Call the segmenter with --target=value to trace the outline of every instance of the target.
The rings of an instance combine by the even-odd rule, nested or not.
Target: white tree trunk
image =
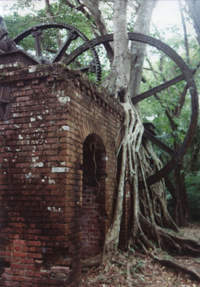
[[[124,93],[122,96],[127,98],[127,91],[129,80],[129,76],[130,56],[128,46],[127,27],[126,18],[127,0],[123,1],[115,0],[114,25],[114,60],[111,73],[115,75],[114,86],[114,91],[117,97],[118,97],[120,93]],[[127,128],[125,131],[124,139],[121,146],[122,152],[122,163],[120,173],[117,195],[117,199],[115,207],[113,222],[111,226],[108,231],[105,242],[103,260],[105,260],[117,249],[119,241],[120,228],[123,209],[124,185],[126,165],[126,161],[127,149],[127,142],[124,141],[127,135]],[[124,126],[128,126],[128,115],[129,111],[125,109],[125,119]]]
[[[129,173],[132,178],[135,174],[137,178],[137,166],[135,154],[139,151],[143,132],[143,126],[136,110],[132,105],[130,101],[129,80],[130,82],[130,53],[128,43],[127,28],[126,17],[127,1],[115,0],[114,25],[114,59],[112,69],[110,75],[112,75],[112,87],[115,97],[119,99],[124,111],[123,138],[119,150],[121,150],[122,156],[117,194],[117,199],[115,207],[114,216],[112,224],[108,231],[105,242],[104,249],[103,260],[109,259],[112,254],[118,247],[121,222],[123,210],[124,191],[124,187],[126,168],[127,158],[129,163]],[[135,208],[138,204],[138,198],[135,201]],[[111,81],[110,76],[108,81]]]
[[[131,61],[130,82],[130,88],[131,98],[132,98],[138,94],[139,94],[140,88],[140,84],[142,79],[142,75],[143,65],[146,49],[146,45],[142,43],[136,42],[132,42],[131,45]],[[145,1],[147,0],[142,0],[140,3],[139,9],[137,15],[136,21],[134,24],[134,32],[143,34],[148,35],[150,26],[151,16],[154,8],[158,0],[153,1],[151,0]]]
[[[0,15],[0,29],[1,29],[5,32],[9,31],[7,29],[7,27],[3,17]],[[7,34],[6,38],[8,39],[9,37]]]
[[[193,21],[193,23],[196,33],[197,39],[200,46],[200,16],[199,18],[200,12],[200,1],[198,0],[193,1],[191,0],[186,0],[188,1],[184,1],[187,3],[189,11],[189,13]]]

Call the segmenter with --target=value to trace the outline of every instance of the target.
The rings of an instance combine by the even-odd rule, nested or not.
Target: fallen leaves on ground
[[[196,282],[184,274],[163,266],[153,260],[150,256],[142,254],[132,249],[132,252],[128,252],[121,254],[119,253],[114,256],[110,265],[106,264],[96,268],[91,268],[87,273],[83,273],[81,287],[85,287],[89,286],[94,287],[130,287],[134,286],[139,287],[151,286],[158,287],[168,287],[172,286],[174,287],[178,286],[185,287],[195,287],[200,286],[200,282]],[[169,258],[188,267],[193,268],[200,273],[200,258],[196,258],[184,256],[174,256]],[[195,238],[196,240],[200,240],[200,226],[191,225],[189,228],[182,228],[181,232],[190,238]],[[170,257],[165,253],[160,252],[163,257]]]

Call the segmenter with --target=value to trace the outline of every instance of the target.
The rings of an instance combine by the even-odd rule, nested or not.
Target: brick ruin
[[[58,64],[31,66],[26,66],[19,63],[0,65],[0,151],[0,206],[0,286],[26,287],[37,286],[64,286],[73,287],[79,285],[81,278],[81,260],[95,255],[102,251],[106,233],[112,220],[115,197],[117,172],[116,153],[116,139],[120,140],[120,128],[123,121],[123,114],[116,102],[111,99],[106,99],[105,95],[87,80],[67,69],[64,65]],[[130,207],[130,194],[128,186],[124,203],[124,212],[120,240],[120,244],[125,246],[129,236],[128,231]]]

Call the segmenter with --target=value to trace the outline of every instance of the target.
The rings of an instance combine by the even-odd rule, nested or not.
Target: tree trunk
[[[163,241],[159,235],[158,230],[159,226],[178,230],[175,224],[168,213],[165,195],[164,181],[162,180],[149,188],[146,183],[146,178],[161,168],[162,164],[154,152],[150,143],[146,140],[142,143],[142,136],[144,128],[137,110],[131,103],[130,98],[130,83],[129,78],[130,72],[129,63],[130,63],[125,21],[126,15],[126,7],[127,1],[122,2],[118,0],[115,1],[114,26],[114,59],[112,69],[108,79],[108,86],[119,100],[124,110],[124,123],[122,129],[123,135],[117,156],[121,150],[122,157],[120,169],[120,174],[117,193],[117,199],[115,208],[113,221],[108,231],[105,242],[103,256],[103,261],[110,261],[113,254],[117,249],[119,241],[119,237],[121,221],[123,209],[123,203],[125,176],[126,169],[128,172],[128,177],[132,193],[133,219],[132,226],[133,244],[137,243],[146,251],[148,247],[155,251],[156,248],[146,236],[144,232],[151,233],[160,248],[164,246]],[[145,1],[141,1],[140,9],[142,9],[143,15],[147,15],[149,20],[154,5],[149,9],[149,2],[156,3],[150,0],[147,5]],[[139,58],[135,57],[134,61],[136,65],[132,67],[137,69],[137,73],[142,69],[144,53]],[[149,231],[143,230],[142,225],[141,218],[145,218],[151,227]],[[139,190],[138,182],[142,180],[144,184],[144,188]],[[139,76],[135,89],[139,92]],[[138,70],[137,60],[141,61]],[[139,51],[143,48],[140,46]],[[144,8],[148,8],[146,12]]]
[[[2,35],[6,33],[4,32],[8,32],[6,24],[3,17],[0,15],[0,29],[2,29]],[[10,37],[7,35],[4,37],[8,39]],[[1,38],[1,34],[0,36]]]
[[[189,218],[189,208],[187,192],[185,184],[185,174],[183,170],[185,168],[183,167],[183,163],[181,160],[181,163],[177,165],[177,166],[174,171],[175,187],[175,196],[174,201],[175,199],[174,206],[174,217],[175,223],[179,226],[188,226]]]
[[[142,144],[143,124],[136,108],[132,105],[130,95],[130,83],[129,79],[130,71],[130,65],[128,45],[128,40],[126,32],[126,9],[127,1],[122,2],[117,0],[115,2],[114,25],[114,59],[112,68],[107,80],[108,87],[119,101],[124,110],[124,123],[122,129],[123,135],[117,156],[121,150],[122,156],[116,202],[113,221],[106,236],[103,255],[103,261],[110,261],[113,254],[117,249],[119,241],[119,237],[123,206],[125,175],[126,169],[128,172],[128,176],[132,194],[132,207],[133,205],[132,216],[133,220],[132,225],[132,241],[135,246],[135,242],[145,250],[148,248],[156,249],[155,245],[146,237],[145,232],[150,233],[160,248],[164,246],[163,238],[160,237],[158,230],[159,226],[178,230],[176,225],[171,218],[167,210],[167,204],[165,194],[164,181],[162,180],[148,188],[146,182],[146,177],[148,177],[161,168],[162,164],[154,152],[150,143],[146,139]],[[134,87],[134,93],[131,89],[132,94],[137,94],[139,90],[141,82],[145,45],[136,48],[132,46],[132,59],[136,65],[131,66],[133,70],[136,69],[134,77],[138,77]],[[141,1],[140,4],[141,14],[145,17],[142,19],[150,21],[151,15],[155,2],[153,1]],[[150,230],[143,230],[143,226],[142,217],[146,220],[151,227]],[[142,180],[144,184],[143,190],[139,190],[138,182]],[[133,57],[133,51],[138,52],[139,56]],[[147,30],[149,25],[145,25]],[[140,53],[142,48],[144,52]],[[143,22],[139,21],[142,26]],[[140,25],[138,23],[138,30]]]
[[[53,23],[54,22],[54,18],[53,18],[54,16],[51,10],[51,6],[49,0],[45,0],[45,10],[46,16],[50,23]],[[62,44],[62,37],[60,31],[58,31],[56,32],[57,38],[57,42],[58,48],[61,48]]]
[[[82,0],[83,3],[87,8],[90,12],[93,17],[96,24],[98,30],[101,36],[108,34],[109,34],[107,29],[105,21],[99,8],[99,4],[98,1],[94,0]],[[113,59],[113,50],[111,45],[109,44],[111,43],[105,43],[104,46],[107,52],[107,55],[109,59],[110,63],[112,63]]]
[[[126,18],[127,0],[122,1],[117,0],[115,1],[114,24],[114,59],[111,74],[115,75],[112,84],[112,92],[114,92],[116,96],[120,98],[120,93],[123,98],[123,102],[128,102],[128,97],[129,69],[130,61],[128,45],[127,28]],[[127,129],[129,122],[128,120],[129,116],[129,111],[125,109],[124,134],[124,140],[121,145],[122,159],[120,171],[119,182],[117,192],[117,198],[114,212],[114,216],[113,221],[110,227],[106,236],[104,247],[103,257],[103,261],[108,260],[112,257],[112,255],[117,249],[119,241],[120,228],[123,209],[124,186],[125,178],[126,163],[127,149]],[[125,107],[125,105],[121,104]]]
[[[142,77],[143,65],[146,49],[146,45],[142,43],[132,41],[131,46],[131,65],[130,84],[131,98],[132,98],[138,94],[139,94],[140,89],[140,85]],[[158,0],[152,1],[146,1],[142,0],[139,5],[136,21],[134,24],[134,32],[141,33],[147,35],[148,35],[150,26],[151,16],[154,8]]]
[[[186,1],[189,11],[189,13],[193,21],[193,24],[197,35],[197,39],[200,46],[200,16],[199,18],[200,12],[200,1],[198,0],[189,0],[187,1]]]

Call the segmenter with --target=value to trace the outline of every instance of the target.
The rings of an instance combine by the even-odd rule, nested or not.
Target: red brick
[[[5,286],[12,287],[16,287],[20,286],[19,283],[20,282],[14,282],[6,281],[5,284]]]
[[[20,97],[16,99],[17,102],[21,102],[25,101],[26,102],[30,100],[30,97],[28,96],[23,96],[25,97]]]
[[[41,259],[42,258],[42,254],[36,253],[29,253],[27,256],[30,258],[34,258]]]
[[[55,264],[72,266],[73,275],[66,280],[65,285],[71,287],[79,286],[81,271],[80,267],[81,235],[78,213],[82,195],[82,172],[79,168],[83,161],[82,152],[84,139],[92,132],[98,133],[104,142],[109,162],[105,162],[105,170],[108,174],[107,185],[102,184],[102,189],[106,187],[106,198],[102,198],[99,203],[101,207],[106,202],[104,208],[108,214],[108,219],[102,229],[107,230],[112,216],[113,204],[113,197],[115,189],[115,176],[116,168],[114,158],[114,146],[108,145],[104,137],[108,134],[107,141],[111,142],[115,139],[121,124],[118,118],[118,112],[113,113],[114,109],[111,104],[106,104],[103,98],[94,91],[97,101],[93,101],[91,89],[78,79],[75,86],[69,74],[65,81],[61,77],[58,85],[54,82],[57,75],[64,75],[63,67],[54,63],[55,67],[49,66],[49,80],[48,84],[43,74],[48,68],[38,67],[39,71],[35,73],[29,73],[27,68],[15,68],[15,82],[11,76],[13,98],[11,116],[8,125],[5,121],[1,126],[0,147],[0,162],[2,169],[0,199],[2,203],[0,214],[0,223],[7,226],[2,233],[7,235],[11,243],[7,245],[7,253],[1,251],[0,256],[5,257],[10,264],[7,274],[12,271],[14,277],[6,281],[21,287],[35,286],[39,287],[48,286],[61,286],[62,283],[58,280],[49,279],[50,272],[40,272],[41,267],[46,260]],[[94,252],[98,252],[98,239],[103,242],[104,238],[99,238],[98,229],[99,225],[97,219],[98,213],[91,208],[95,205],[95,200],[90,198],[91,207],[85,211],[88,218],[87,227],[83,230],[82,239],[87,229],[94,233],[90,245]],[[70,101],[63,105],[57,99],[58,91],[64,91],[65,95],[70,97]],[[60,173],[52,173],[52,167],[68,167],[70,172]],[[43,162],[43,167],[36,167],[37,162]],[[38,267],[34,264],[37,260],[43,263]],[[70,256],[70,259],[62,259],[61,252],[65,256]],[[62,130],[64,125],[69,126],[69,131]],[[55,92],[51,93],[54,86]],[[83,203],[87,203],[83,197]],[[81,95],[81,99],[76,96]],[[36,121],[31,121],[32,117]],[[127,216],[125,224],[127,226]],[[59,272],[64,272],[58,268]]]
[[[33,284],[31,283],[20,283],[20,287],[33,287]]]
[[[21,282],[26,281],[26,278],[22,276],[17,276],[13,275],[12,278],[13,281]]]
[[[10,265],[12,269],[16,269],[20,270],[24,269],[24,265],[17,263],[11,263],[11,265]]]
[[[70,272],[70,271],[69,267],[57,266],[53,266],[52,268],[51,266],[51,270],[50,268],[51,272],[56,273],[62,273],[66,274]]]
[[[37,241],[28,241],[27,245],[30,246],[41,246],[41,242]]]
[[[36,247],[30,247],[29,250],[31,252],[36,252]]]
[[[22,246],[16,246],[14,247],[15,251],[21,251],[22,250]]]
[[[12,255],[14,257],[18,257],[22,258],[26,257],[26,253],[24,252],[19,252],[15,251],[17,252],[14,251]]]
[[[24,270],[20,270],[19,273],[20,276],[26,276],[26,271]]]

